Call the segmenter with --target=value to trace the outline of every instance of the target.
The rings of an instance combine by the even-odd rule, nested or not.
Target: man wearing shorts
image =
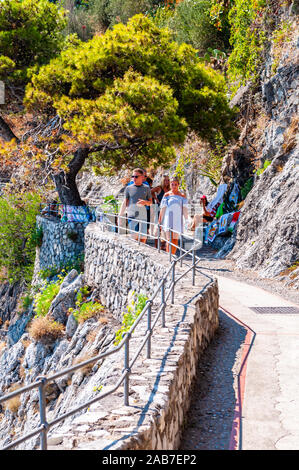
[[[140,232],[140,241],[146,244],[147,232],[147,215],[146,206],[150,206],[152,203],[152,197],[150,187],[144,184],[143,171],[139,168],[133,169],[132,176],[133,184],[127,186],[124,195],[128,219],[128,224],[130,231]],[[137,235],[133,238],[138,239],[139,235]]]

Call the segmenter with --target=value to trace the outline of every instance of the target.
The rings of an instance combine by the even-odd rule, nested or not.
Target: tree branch
[[[0,114],[0,137],[1,137],[7,142],[9,142],[14,139],[19,143],[20,141],[19,139],[14,133],[6,122]]]

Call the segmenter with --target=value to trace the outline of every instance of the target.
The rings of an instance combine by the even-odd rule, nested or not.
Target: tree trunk
[[[13,132],[9,126],[2,117],[1,115],[0,118],[0,137],[2,137],[6,142],[10,142],[12,139],[16,139],[17,142],[19,142],[19,140],[18,138]]]
[[[53,175],[53,178],[59,197],[61,203],[66,205],[77,206],[81,206],[85,204],[81,199],[77,186],[76,177],[78,173],[82,167],[89,153],[89,149],[84,148],[84,149],[81,148],[76,151],[72,160],[68,166],[70,171],[66,172],[62,171],[57,174]]]

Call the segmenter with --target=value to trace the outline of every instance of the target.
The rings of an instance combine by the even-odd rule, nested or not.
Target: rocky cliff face
[[[235,246],[229,256],[235,261],[238,268],[255,270],[260,276],[270,278],[278,275],[283,271],[292,266],[298,261],[299,243],[299,219],[298,215],[299,201],[299,148],[298,135],[299,67],[298,63],[299,51],[299,40],[294,34],[289,40],[287,49],[281,58],[275,74],[273,71],[274,50],[272,49],[264,68],[259,95],[262,101],[259,117],[260,130],[253,126],[250,135],[255,148],[255,153],[260,159],[262,168],[265,161],[271,162],[267,168],[263,169],[260,175],[255,174],[253,188],[246,197],[238,227]],[[252,151],[247,143],[245,147],[247,153]],[[258,138],[254,140],[254,132],[259,132]]]
[[[87,320],[83,323],[72,325],[72,315],[62,321],[67,324],[65,334],[62,338],[40,341],[36,340],[25,330],[26,322],[24,328],[17,331],[0,351],[0,396],[34,382],[40,375],[52,375],[58,371],[85,361],[109,348],[115,337],[115,331],[119,323],[108,314],[110,319],[103,316],[99,319],[94,317]],[[46,391],[46,403],[50,419],[67,412],[71,408],[97,395],[102,386],[113,384],[115,372],[118,368],[120,359],[115,357],[102,360],[74,371],[50,384]],[[37,389],[11,399],[0,406],[0,442],[2,447],[16,439],[18,435],[23,436],[39,425],[38,398],[38,390]],[[73,269],[65,279],[58,294],[52,302],[49,314],[57,320],[61,319],[61,306],[64,305],[64,313],[73,302],[78,289],[83,283],[83,277]],[[24,449],[32,449],[39,445],[38,435],[20,446]],[[32,307],[28,315],[23,318],[29,320],[32,316]]]

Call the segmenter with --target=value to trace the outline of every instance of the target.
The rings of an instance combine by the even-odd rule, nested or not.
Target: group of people
[[[201,202],[203,206],[203,214],[194,216],[193,222],[190,222],[187,207],[188,201],[186,195],[179,190],[180,184],[179,180],[176,176],[171,178],[164,174],[160,185],[152,188],[152,180],[147,177],[146,171],[140,168],[135,168],[132,172],[131,180],[125,189],[124,196],[124,200],[119,213],[119,226],[123,226],[123,217],[127,212],[128,223],[128,227],[135,239],[139,238],[141,242],[145,243],[147,238],[147,234],[150,218],[150,206],[154,203],[157,209],[156,221],[164,232],[167,240],[165,249],[175,254],[178,244],[180,233],[184,232],[184,225],[189,225],[190,230],[194,230],[200,222],[209,221],[210,216],[206,209],[207,201],[205,196],[203,196]]]

